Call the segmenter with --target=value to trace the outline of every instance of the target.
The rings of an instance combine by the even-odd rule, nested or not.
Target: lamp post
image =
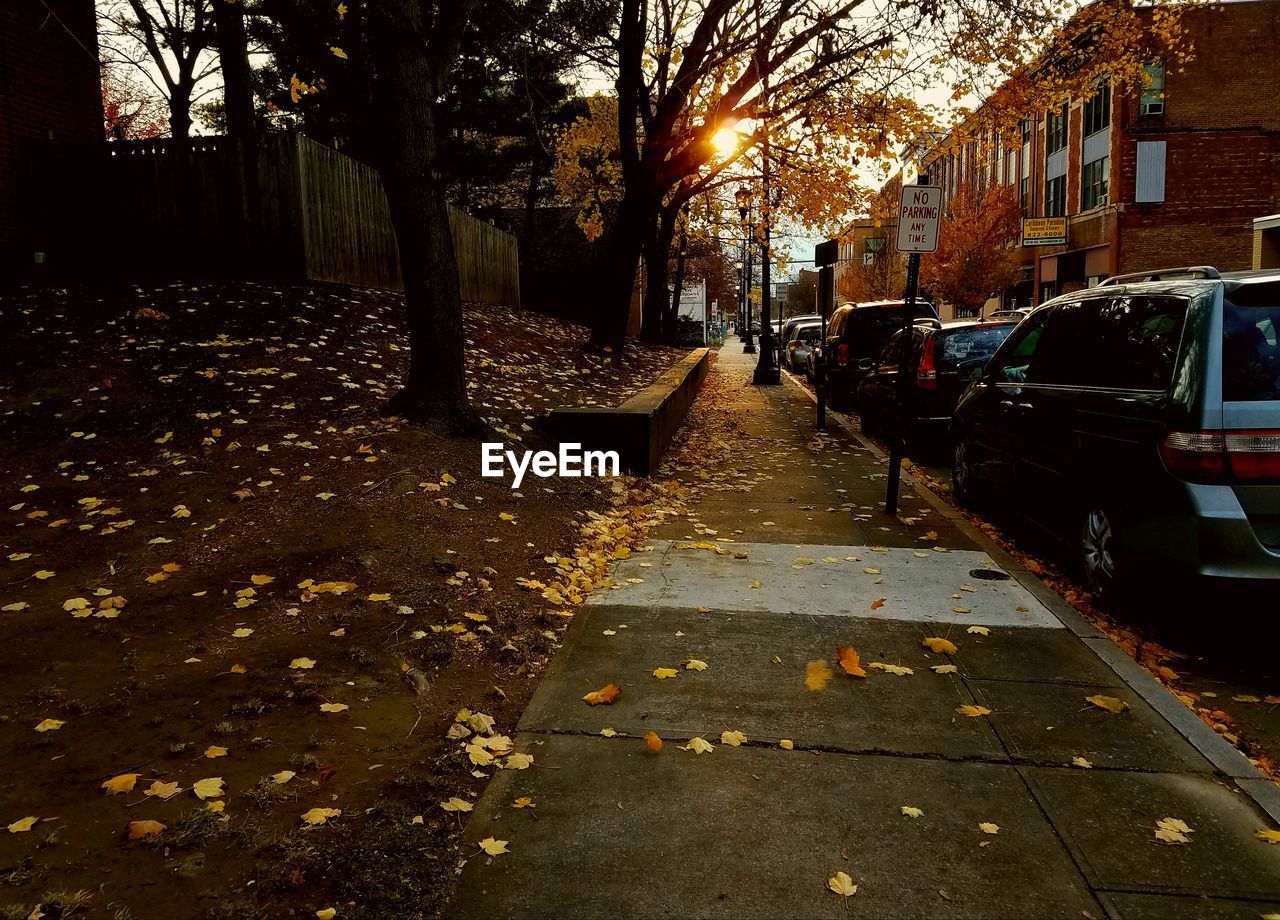
[[[747,354],[756,354],[756,347],[752,335],[752,329],[750,296],[752,276],[752,252],[750,243],[751,235],[750,219],[752,193],[746,186],[740,188],[734,193],[743,228],[743,273],[742,304],[745,315],[745,328],[740,317],[739,328],[740,340],[744,342],[743,352]]]
[[[770,242],[771,238],[771,217],[772,203],[770,197],[769,150],[767,130],[762,145],[762,180],[763,190],[761,258],[762,283],[761,344],[757,365],[753,374],[753,384],[780,384],[780,373],[771,322]]]

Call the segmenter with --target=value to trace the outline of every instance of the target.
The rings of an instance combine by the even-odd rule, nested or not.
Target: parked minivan
[[[847,407],[853,403],[860,380],[871,368],[890,337],[903,326],[904,303],[900,301],[884,301],[861,304],[846,303],[834,311],[828,322],[822,353],[825,359],[830,403],[833,408]],[[919,300],[914,307],[916,321],[939,326],[936,309],[929,303]]]
[[[1227,273],[1203,266],[1115,277],[1097,287],[1052,299],[1023,319],[959,400],[953,422],[953,490],[963,504],[997,491],[1008,504],[1076,545],[1089,586],[1101,600],[1115,595],[1141,571],[1208,579],[1280,582],[1280,270]]]

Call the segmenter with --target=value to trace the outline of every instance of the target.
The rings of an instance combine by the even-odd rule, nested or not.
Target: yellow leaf
[[[166,783],[156,780],[151,785],[144,793],[145,795],[158,798],[162,800],[166,800],[181,792],[178,782],[172,782]]]
[[[913,669],[905,666],[894,665],[881,662],[870,662],[867,667],[887,672],[896,676],[910,676],[914,674]]]
[[[224,793],[223,779],[220,777],[212,777],[197,781],[193,786],[192,790],[197,797],[203,800],[221,797]]]
[[[694,737],[685,745],[679,747],[683,750],[691,751],[697,754],[710,753],[714,750],[714,747],[704,739],[700,737]]]
[[[1093,765],[1090,761],[1083,757],[1079,756],[1076,756],[1071,759],[1073,765],[1083,769],[1091,769]]]
[[[678,672],[675,668],[665,668],[659,667],[653,671],[653,676],[660,680],[672,678],[677,676]]]
[[[372,593],[368,595],[367,600],[374,602],[382,602],[389,601],[392,595],[385,593]]]
[[[741,745],[747,742],[747,736],[740,731],[734,730],[727,730],[722,732],[720,739],[721,743],[736,747]]]
[[[247,673],[247,667],[241,664],[233,664],[228,671],[233,674],[242,674]]]
[[[118,794],[132,791],[140,775],[136,773],[119,774],[103,782],[100,786],[109,794]]]
[[[647,731],[644,736],[645,745],[648,751],[655,754],[661,752],[663,745],[662,739],[653,731]]]
[[[210,745],[205,752],[205,757],[211,759],[226,756],[228,752],[227,748],[222,746]]]
[[[1191,842],[1190,834],[1194,831],[1185,822],[1176,818],[1166,817],[1158,820],[1154,835],[1157,841],[1170,845],[1185,845]]]
[[[969,717],[980,717],[990,715],[992,711],[986,707],[969,704],[958,706],[955,711],[959,714]]]
[[[498,840],[492,837],[488,837],[481,841],[479,845],[483,852],[491,856],[501,855],[509,852],[507,840]]]
[[[220,800],[205,801],[205,808],[209,811],[220,814],[225,811],[225,802]]]
[[[502,765],[504,769],[512,769],[519,770],[526,769],[534,763],[534,756],[523,753],[514,753],[508,755]]]
[[[1270,844],[1276,845],[1280,843],[1280,830],[1268,829],[1260,829],[1256,831],[1256,838]]]
[[[828,879],[826,884],[828,889],[833,892],[844,897],[850,897],[857,893],[858,887],[847,873],[839,871],[832,877]]]
[[[981,831],[986,834],[995,835],[999,833],[999,826],[993,823],[987,822],[981,822],[978,826]]]
[[[969,634],[985,636],[989,636],[990,632],[989,628],[985,626],[969,626],[966,631]]]
[[[910,806],[901,806],[901,813],[905,816],[913,818],[919,818],[924,814],[921,808]]]
[[[348,59],[348,55],[339,47],[331,45],[330,50],[333,55],[344,60]]]
[[[275,580],[274,576],[262,575],[253,575],[250,579],[253,585],[261,586],[269,584]]]
[[[323,703],[320,707],[320,711],[326,713],[339,713],[349,709],[349,705],[342,703]]]
[[[166,825],[158,821],[152,820],[139,820],[128,823],[128,840],[138,840],[157,836],[166,829]]]
[[[253,635],[254,631],[252,628],[242,627],[232,631],[232,636],[236,638],[244,638]]]
[[[935,673],[942,674],[958,673],[958,667],[953,664],[947,664],[945,665],[932,666],[931,668]]]
[[[48,570],[40,570],[34,573],[34,577],[39,580],[46,580],[55,576],[55,572]]]
[[[811,691],[816,691],[824,688],[833,675],[833,671],[824,660],[814,660],[807,663],[805,677],[806,687]]]
[[[336,909],[332,907],[327,907],[329,908],[319,909],[314,913],[318,920],[333,920],[337,915]]]
[[[65,720],[51,719],[44,719],[35,726],[35,731],[42,733],[58,730],[66,724]]]
[[[512,803],[512,807],[517,808],[535,808],[536,806],[531,797],[523,796],[515,799]]]
[[[1128,703],[1117,698],[1100,694],[1085,697],[1086,701],[1097,707],[1113,714],[1118,714],[1130,708]]]
[[[922,640],[922,646],[930,649],[936,653],[943,654],[954,654],[957,650],[957,646],[947,639],[938,637],[928,637]]]
[[[292,669],[312,669],[316,664],[315,660],[304,657],[300,657],[292,660],[289,666]]]
[[[468,812],[472,811],[474,807],[473,803],[455,796],[440,804],[441,809],[450,812]]]
[[[307,825],[316,826],[324,824],[331,818],[339,817],[342,813],[341,809],[319,807],[315,807],[307,811],[301,816],[301,820]]]
[[[789,739],[781,739],[779,742],[779,748],[790,751],[794,749],[794,742]]]
[[[690,670],[703,671],[707,670],[708,666],[706,662],[698,659],[688,659],[684,665],[685,669]]]
[[[7,828],[10,833],[17,833],[30,831],[34,825],[38,822],[39,817],[29,816],[16,821],[8,825]]]

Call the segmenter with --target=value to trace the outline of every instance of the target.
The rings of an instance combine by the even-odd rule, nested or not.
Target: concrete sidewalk
[[[1273,795],[1242,758],[1114,649],[939,503],[906,487],[899,518],[883,515],[884,464],[873,450],[841,432],[814,438],[812,403],[799,387],[752,388],[748,359],[730,342],[711,373],[741,394],[724,411],[742,414],[744,435],[726,468],[681,473],[684,478],[740,484],[744,491],[704,488],[691,514],[654,532],[651,551],[619,563],[613,579],[623,587],[597,592],[580,612],[517,728],[516,747],[535,756],[534,768],[497,773],[470,818],[466,840],[506,839],[510,853],[469,859],[450,916],[479,917],[842,917],[1253,917],[1280,911],[1280,849],[1257,838],[1256,831],[1277,826],[1253,797]],[[849,678],[836,665],[837,646],[856,647],[863,661],[910,668],[907,675],[869,668],[866,680]],[[1176,817],[1193,829],[1186,845],[1157,842],[1157,821]],[[612,681],[623,689],[613,706],[587,706],[581,696]],[[806,687],[806,665],[822,659],[837,672],[821,690]],[[848,899],[825,889],[836,872],[846,872],[860,888]],[[1120,699],[1130,708],[1114,715],[1085,701],[1096,693]],[[948,637],[959,649],[950,657],[921,647],[928,636]],[[661,754],[648,753],[641,737],[652,730],[665,740]],[[715,746],[705,755],[678,748],[696,736]],[[750,740],[740,747],[720,742],[722,731],[742,732]],[[966,704],[992,711],[976,718],[957,713]],[[533,798],[535,811],[510,807],[521,795]],[[658,681],[655,668],[676,668],[678,676]]]

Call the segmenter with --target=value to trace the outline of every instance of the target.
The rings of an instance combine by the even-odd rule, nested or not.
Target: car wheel
[[[1097,603],[1106,603],[1115,599],[1123,588],[1120,546],[1118,534],[1114,520],[1107,510],[1100,506],[1091,504],[1083,515],[1080,544],[1081,562],[1086,582]]]
[[[960,504],[971,507],[979,504],[981,497],[981,488],[973,459],[973,449],[963,437],[957,437],[953,448],[951,486],[953,495]]]

